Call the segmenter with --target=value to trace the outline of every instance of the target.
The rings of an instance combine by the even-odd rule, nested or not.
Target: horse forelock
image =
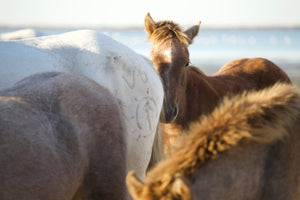
[[[187,35],[183,32],[182,31],[181,27],[177,24],[171,21],[161,21],[163,22],[158,22],[156,23],[156,27],[152,34],[151,34],[149,38],[153,44],[162,43],[171,39],[177,38],[179,41],[185,45],[187,45],[189,44]]]

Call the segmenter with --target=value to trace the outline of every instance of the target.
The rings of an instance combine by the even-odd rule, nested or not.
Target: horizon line
[[[107,25],[29,25],[31,24],[25,25],[10,25],[0,24],[0,29],[71,29],[96,29],[117,30],[139,30],[144,29],[144,25],[115,25],[111,26]],[[245,25],[241,26],[237,25],[227,26],[215,26],[203,25],[199,28],[201,29],[212,30],[216,30],[220,29],[221,30],[232,29],[230,30],[239,29],[251,30],[256,29],[260,30],[267,29],[300,29],[300,25],[271,25],[267,26],[263,25],[248,25],[250,26]],[[181,26],[184,27],[189,27],[187,26]]]

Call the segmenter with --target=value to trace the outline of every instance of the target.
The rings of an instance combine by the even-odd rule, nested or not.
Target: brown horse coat
[[[96,83],[82,76],[63,73],[49,72],[28,77],[18,83],[13,87],[0,92],[0,199],[11,200],[45,200],[98,199],[117,200],[126,198],[125,176],[126,172],[126,160],[125,155],[126,151],[125,136],[117,100],[105,89]]]
[[[300,90],[291,85],[277,84],[271,88],[256,92],[244,93],[230,99],[225,99],[222,105],[214,110],[210,115],[203,117],[191,127],[192,132],[187,136],[182,136],[185,140],[182,147],[172,156],[159,164],[149,172],[143,183],[139,181],[132,172],[127,175],[127,187],[135,200],[150,200],[159,199],[163,200],[180,199],[184,200],[195,199],[218,199],[229,200],[276,199],[285,200],[300,199],[300,157],[298,148],[300,144]]]
[[[278,82],[291,83],[289,76],[276,65],[270,61],[262,58],[244,59],[235,60],[228,63],[212,76],[207,76],[200,70],[193,66],[189,66],[190,61],[189,56],[188,45],[191,44],[198,32],[200,23],[183,32],[180,26],[170,21],[154,22],[149,13],[145,19],[145,27],[152,45],[151,55],[154,65],[162,80],[164,86],[165,94],[164,108],[165,118],[163,126],[165,146],[165,154],[172,154],[177,144],[177,137],[188,130],[190,124],[197,120],[202,115],[210,114],[226,94],[238,94],[246,90],[259,90],[270,86]]]

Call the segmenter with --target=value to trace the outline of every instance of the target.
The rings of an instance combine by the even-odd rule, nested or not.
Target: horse
[[[154,67],[162,79],[165,93],[165,97],[163,106],[164,116],[162,127],[164,132],[165,154],[168,155],[172,154],[177,144],[177,137],[187,130],[191,123],[196,120],[202,115],[207,115],[215,108],[223,97],[228,94],[238,94],[245,90],[260,89],[270,86],[277,82],[281,82],[290,83],[291,81],[284,71],[270,61],[262,58],[240,59],[232,61],[223,66],[218,72],[211,76],[207,76],[198,68],[190,64],[188,45],[192,43],[194,38],[199,33],[200,22],[183,32],[179,25],[171,21],[167,21],[155,22],[148,12],[145,21],[145,28],[148,34],[150,42],[152,43],[151,58],[154,63]]]
[[[179,200],[204,199],[211,200],[215,199],[230,200],[244,200],[259,199],[286,200],[299,199],[300,193],[300,156],[298,148],[300,144],[300,90],[293,85],[281,83],[259,91],[245,92],[233,97],[227,98],[209,115],[202,117],[191,125],[192,133],[182,136],[182,146],[172,155],[161,162],[148,173],[144,181],[140,181],[132,171],[127,174],[126,181],[129,192],[135,200]]]
[[[43,200],[112,199],[126,199],[127,193],[125,182],[126,170],[126,134],[118,101],[109,91],[95,82],[81,75],[58,72],[48,72],[30,76],[22,80],[13,86],[0,92],[0,180],[0,198],[8,200],[19,199]]]
[[[151,158],[152,164],[161,159],[163,155],[162,133],[156,132],[163,102],[164,93],[162,84],[159,77],[147,59],[139,55],[127,47],[105,35],[95,31],[89,30],[80,30],[61,34],[14,41],[0,41],[0,58],[1,62],[0,67],[0,88],[4,88],[9,87],[26,76],[41,72],[52,71],[70,72],[84,75],[106,88],[117,98],[121,108],[126,130],[127,146],[127,170],[136,170],[139,177],[143,179]]]

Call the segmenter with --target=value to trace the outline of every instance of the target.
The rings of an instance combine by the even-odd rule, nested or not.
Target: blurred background
[[[145,17],[148,11],[155,21],[160,20],[172,20],[180,24],[185,30],[201,19],[202,23],[199,34],[190,47],[191,62],[209,75],[213,74],[223,65],[231,60],[243,57],[264,57],[274,62],[286,71],[293,81],[300,85],[300,0],[253,0],[249,1],[239,0],[186,0],[182,1],[168,0],[153,0],[149,1],[135,0],[21,0],[0,0],[0,40],[18,39],[56,34],[81,29],[92,29],[105,33],[120,42],[128,46],[137,52],[146,56],[150,54],[151,45],[147,41],[147,36],[143,26]]]

